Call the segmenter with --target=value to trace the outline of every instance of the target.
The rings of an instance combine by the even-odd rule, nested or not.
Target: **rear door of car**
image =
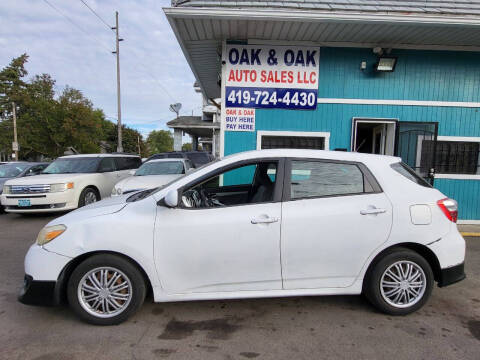
[[[112,190],[114,185],[120,180],[117,174],[117,170],[116,165],[115,158],[111,157],[103,157],[100,161],[98,168],[98,172],[102,174],[99,178],[99,182],[95,185],[99,188],[101,195],[102,199],[106,197],[110,196]]]
[[[330,288],[347,287],[352,285],[372,251],[387,240],[392,223],[392,206],[371,172],[361,163],[313,159],[290,159],[286,162],[282,214],[281,242],[283,285],[284,289],[317,288]]]
[[[140,165],[141,167],[141,159],[138,157],[131,156],[127,157],[115,157],[116,169],[117,169],[115,175],[117,178],[117,182],[126,178],[130,176],[130,171],[134,169],[137,169]]]

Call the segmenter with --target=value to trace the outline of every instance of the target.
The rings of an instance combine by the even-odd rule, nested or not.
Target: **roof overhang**
[[[385,13],[364,13],[323,11],[213,8],[174,7],[163,9],[189,64],[207,99],[220,97],[219,75],[220,71],[222,40],[247,40],[251,43],[274,43],[291,42],[308,45],[347,47],[377,47],[403,49],[450,50],[459,51],[480,51],[480,16],[456,16]]]

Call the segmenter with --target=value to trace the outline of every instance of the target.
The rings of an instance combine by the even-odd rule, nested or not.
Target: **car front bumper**
[[[443,287],[456,283],[465,279],[466,275],[464,271],[464,264],[462,261],[462,263],[454,266],[443,269],[441,269],[440,276],[438,283],[438,287]]]
[[[54,306],[61,302],[62,289],[61,288],[64,283],[63,279],[66,267],[70,262],[73,259],[47,250],[40,246],[33,244],[29,249],[25,258],[25,276],[23,286],[20,292],[18,299],[22,304]]]
[[[78,200],[73,190],[67,190],[67,191],[51,193],[37,194],[3,194],[0,196],[1,202],[7,212],[18,213],[26,213],[49,212],[72,210],[78,207]],[[30,200],[30,206],[23,207],[19,206],[19,200]]]
[[[54,306],[60,304],[60,292],[57,288],[57,281],[37,281],[33,280],[33,277],[29,275],[25,275],[23,286],[18,297],[19,302],[29,305]]]

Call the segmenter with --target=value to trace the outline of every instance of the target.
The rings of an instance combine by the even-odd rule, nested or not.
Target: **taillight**
[[[449,220],[455,223],[457,222],[458,214],[458,205],[456,201],[452,199],[448,198],[437,200],[437,204],[442,211]]]

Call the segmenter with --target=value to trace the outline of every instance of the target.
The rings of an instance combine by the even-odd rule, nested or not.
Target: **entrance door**
[[[352,151],[384,155],[393,155],[394,153],[395,132],[397,120],[393,119],[368,119],[354,118],[352,126]]]
[[[395,155],[401,157],[403,161],[416,171],[419,175],[433,185],[435,169],[435,158],[438,127],[438,123],[434,122],[398,122],[397,135]]]

